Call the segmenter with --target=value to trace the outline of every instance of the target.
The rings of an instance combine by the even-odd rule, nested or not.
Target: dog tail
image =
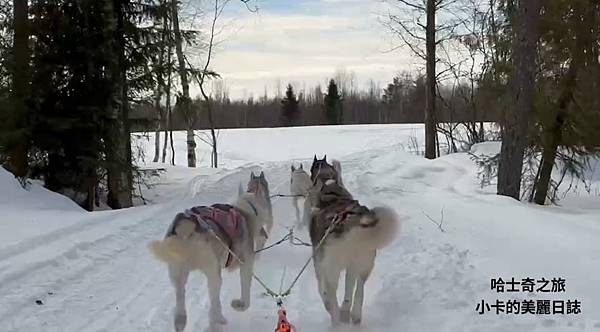
[[[174,234],[168,236],[162,240],[156,240],[149,243],[148,248],[151,253],[159,260],[166,263],[172,263],[176,264],[185,262],[188,251],[185,239],[189,237],[194,231],[195,225],[191,220],[183,219],[175,225]]]
[[[362,228],[361,229],[358,235],[359,239],[357,240],[366,242],[377,249],[383,248],[390,244],[394,240],[400,229],[401,221],[395,211],[387,207],[376,207],[372,209],[373,214],[368,216],[363,216],[360,222]]]

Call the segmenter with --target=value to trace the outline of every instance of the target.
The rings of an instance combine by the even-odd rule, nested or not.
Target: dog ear
[[[301,162],[299,169],[302,170],[303,170],[303,165]]]
[[[252,170],[250,177],[251,180],[254,180],[256,176],[255,175],[253,171]]]
[[[296,170],[293,164],[292,163],[291,170],[293,172]]]
[[[327,162],[327,156],[325,153],[323,160],[323,161]]]
[[[259,176],[259,178],[265,179],[263,178],[265,178],[264,173],[262,170]]]
[[[317,158],[315,153],[313,163],[316,162],[317,162]]]

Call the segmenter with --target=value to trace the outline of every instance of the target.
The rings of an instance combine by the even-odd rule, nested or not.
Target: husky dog
[[[302,227],[298,203],[302,195],[305,199],[309,191],[312,186],[312,182],[307,172],[303,170],[303,166],[301,163],[299,168],[295,168],[292,164],[291,169],[290,191],[293,196],[293,201],[292,203],[295,209],[296,217],[296,221],[298,226]]]
[[[373,268],[377,250],[383,248],[393,240],[399,227],[399,219],[393,210],[383,207],[367,208],[354,199],[346,189],[334,180],[330,179],[324,183],[318,178],[317,183],[311,191],[310,199],[313,206],[309,230],[311,241],[313,246],[314,266],[320,295],[334,325],[341,321],[356,324],[361,324],[364,293],[364,285]],[[340,309],[337,297],[337,290],[340,273],[345,270],[345,292],[343,301]],[[317,247],[323,238],[322,246]]]
[[[317,159],[315,154],[310,170],[310,178],[313,185],[308,192],[304,203],[302,225],[309,225],[311,220],[311,214],[315,208],[316,210],[315,204],[311,203],[315,201],[315,194],[319,191],[314,188],[318,180],[324,183],[328,180],[332,180],[339,184],[343,188],[343,184],[341,174],[342,171],[340,161],[333,159],[331,164],[328,163],[326,154],[322,159]],[[350,193],[347,194],[351,197]]]
[[[219,204],[196,207],[176,215],[163,240],[150,242],[149,250],[161,261],[167,263],[170,278],[175,289],[176,299],[174,326],[176,331],[184,331],[187,319],[185,304],[185,287],[191,270],[201,270],[206,276],[210,302],[209,319],[209,330],[214,331],[227,322],[222,313],[220,294],[222,280],[221,271],[224,267],[230,270],[240,267],[241,298],[232,301],[231,306],[238,311],[245,311],[250,305],[250,291],[256,247],[261,249],[272,226],[272,213],[268,185],[263,172],[258,177],[252,173],[246,192],[241,193],[233,205]],[[243,263],[237,262],[238,257]]]
[[[315,154],[311,167],[310,172],[310,177],[313,184],[316,184],[316,180],[319,179],[324,183],[330,179],[335,180],[339,185],[344,186],[342,182],[341,165],[339,161],[334,159],[332,160],[332,164],[329,164],[326,159],[327,158],[326,154],[323,159],[317,159]]]

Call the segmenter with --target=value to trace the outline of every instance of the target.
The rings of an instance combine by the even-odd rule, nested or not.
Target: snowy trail
[[[448,156],[432,162],[406,153],[398,146],[387,145],[341,156],[344,182],[357,199],[369,206],[384,204],[394,207],[401,216],[409,217],[396,241],[378,253],[375,269],[366,286],[362,327],[341,327],[341,331],[421,332],[456,331],[545,331],[600,331],[599,301],[600,286],[593,283],[594,273],[576,273],[591,264],[600,264],[597,241],[600,226],[588,220],[598,215],[592,210],[580,211],[558,208],[540,209],[496,197],[478,189],[472,166],[465,155]],[[28,331],[171,331],[174,297],[165,266],[150,256],[145,246],[150,240],[162,238],[173,215],[193,205],[232,201],[241,182],[245,186],[251,171],[265,170],[272,194],[289,192],[289,162],[272,160],[259,163],[249,161],[232,170],[218,170],[169,168],[153,192],[157,204],[116,211],[85,213],[74,210],[43,210],[32,220],[35,211],[28,211],[20,222],[27,225],[0,244],[0,332]],[[505,298],[489,290],[490,277],[529,277],[567,277],[569,293],[561,298],[577,298],[583,301],[583,316],[480,316],[474,311],[478,301]],[[230,301],[239,296],[239,272],[224,273],[222,296],[224,313],[229,322],[223,331],[272,331],[275,323],[275,305],[256,282],[252,286],[252,304],[247,312],[239,313],[230,308]],[[286,302],[289,318],[300,330],[313,332],[330,331],[329,320],[318,294],[311,263]],[[273,288],[278,287],[285,267],[285,288],[310,256],[311,248],[284,243],[261,254],[254,271]],[[193,272],[187,285],[188,331],[202,331],[207,325],[208,301],[204,276]],[[269,244],[281,238],[296,219],[289,198],[273,198],[275,224]],[[440,220],[440,209],[444,209],[443,233],[423,213]],[[556,265],[550,257],[561,252],[569,256]],[[548,229],[543,238],[534,236],[541,224]],[[520,293],[515,298],[540,298]],[[10,215],[19,217],[19,206]],[[304,230],[297,235],[308,241]],[[311,160],[303,159],[305,168]],[[0,225],[5,233],[9,226]]]
[[[94,216],[85,226],[69,226],[38,237],[32,238],[0,251],[1,265],[7,267],[0,272],[0,295],[8,305],[0,308],[0,320],[7,331],[22,331],[41,326],[48,331],[164,331],[171,327],[172,291],[164,267],[148,255],[145,246],[150,240],[161,237],[174,214],[189,205],[232,200],[239,183],[245,183],[251,170],[265,169],[273,193],[288,193],[289,164],[268,163],[262,167],[247,167],[231,172],[211,182],[204,176],[195,177],[181,197],[187,198],[175,202],[147,207],[135,208],[120,212],[103,212],[101,217]],[[270,298],[263,296],[258,284],[253,285],[253,304],[248,312],[239,314],[228,307],[228,302],[239,293],[239,278],[237,273],[225,274],[223,294],[225,313],[229,318],[228,331],[239,331],[250,325],[262,331],[273,327],[274,304]],[[312,266],[308,267],[286,304],[290,309],[290,316],[301,329],[311,331],[327,330],[328,320],[317,293]],[[285,285],[289,284],[310,254],[310,248],[285,243],[264,253],[257,263],[256,272],[270,285],[278,287],[285,265],[286,271]],[[207,304],[204,278],[195,273],[188,284],[189,294],[190,331],[197,330],[205,326]],[[285,234],[285,227],[294,224],[294,215],[289,199],[274,199],[275,228],[271,237],[273,242]],[[371,302],[377,292],[385,292],[377,281],[382,271],[376,270],[373,277],[367,285],[367,303]],[[362,173],[369,164],[348,160],[348,179],[354,179],[353,173]],[[367,305],[364,319],[376,318],[377,314]],[[382,253],[380,259],[393,258],[387,253]],[[412,247],[415,252],[421,251],[415,243]],[[43,305],[34,305],[36,300],[43,300]]]

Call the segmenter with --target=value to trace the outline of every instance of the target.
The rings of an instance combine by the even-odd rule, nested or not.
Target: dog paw
[[[228,320],[223,316],[222,316],[218,318],[217,322],[222,325],[226,325],[228,322]]]
[[[222,326],[220,325],[216,325],[217,324],[213,325],[209,325],[206,329],[203,330],[206,332],[222,332],[223,330]]]
[[[337,318],[331,317],[331,323],[330,321],[331,327],[335,328],[339,328],[341,324],[340,320],[338,319],[340,318]]]
[[[360,325],[361,324],[362,318],[359,316],[354,316],[354,314],[351,318],[352,322],[352,324],[356,325]]]
[[[185,314],[177,314],[175,317],[174,325],[177,332],[179,332],[183,331],[186,325],[187,319],[187,315]]]
[[[216,319],[216,323],[223,325],[226,325],[228,323],[227,319],[223,316],[222,315]]]
[[[235,299],[237,300],[233,300],[231,303],[232,308],[236,310],[241,312],[247,310],[248,308],[248,304],[244,301],[240,299]]]
[[[340,313],[340,321],[344,323],[350,323],[350,311],[348,310],[341,310]]]
[[[210,320],[213,325],[218,324],[222,325],[226,325],[228,322],[226,318],[221,314],[223,313],[218,313],[212,314],[211,312]]]

